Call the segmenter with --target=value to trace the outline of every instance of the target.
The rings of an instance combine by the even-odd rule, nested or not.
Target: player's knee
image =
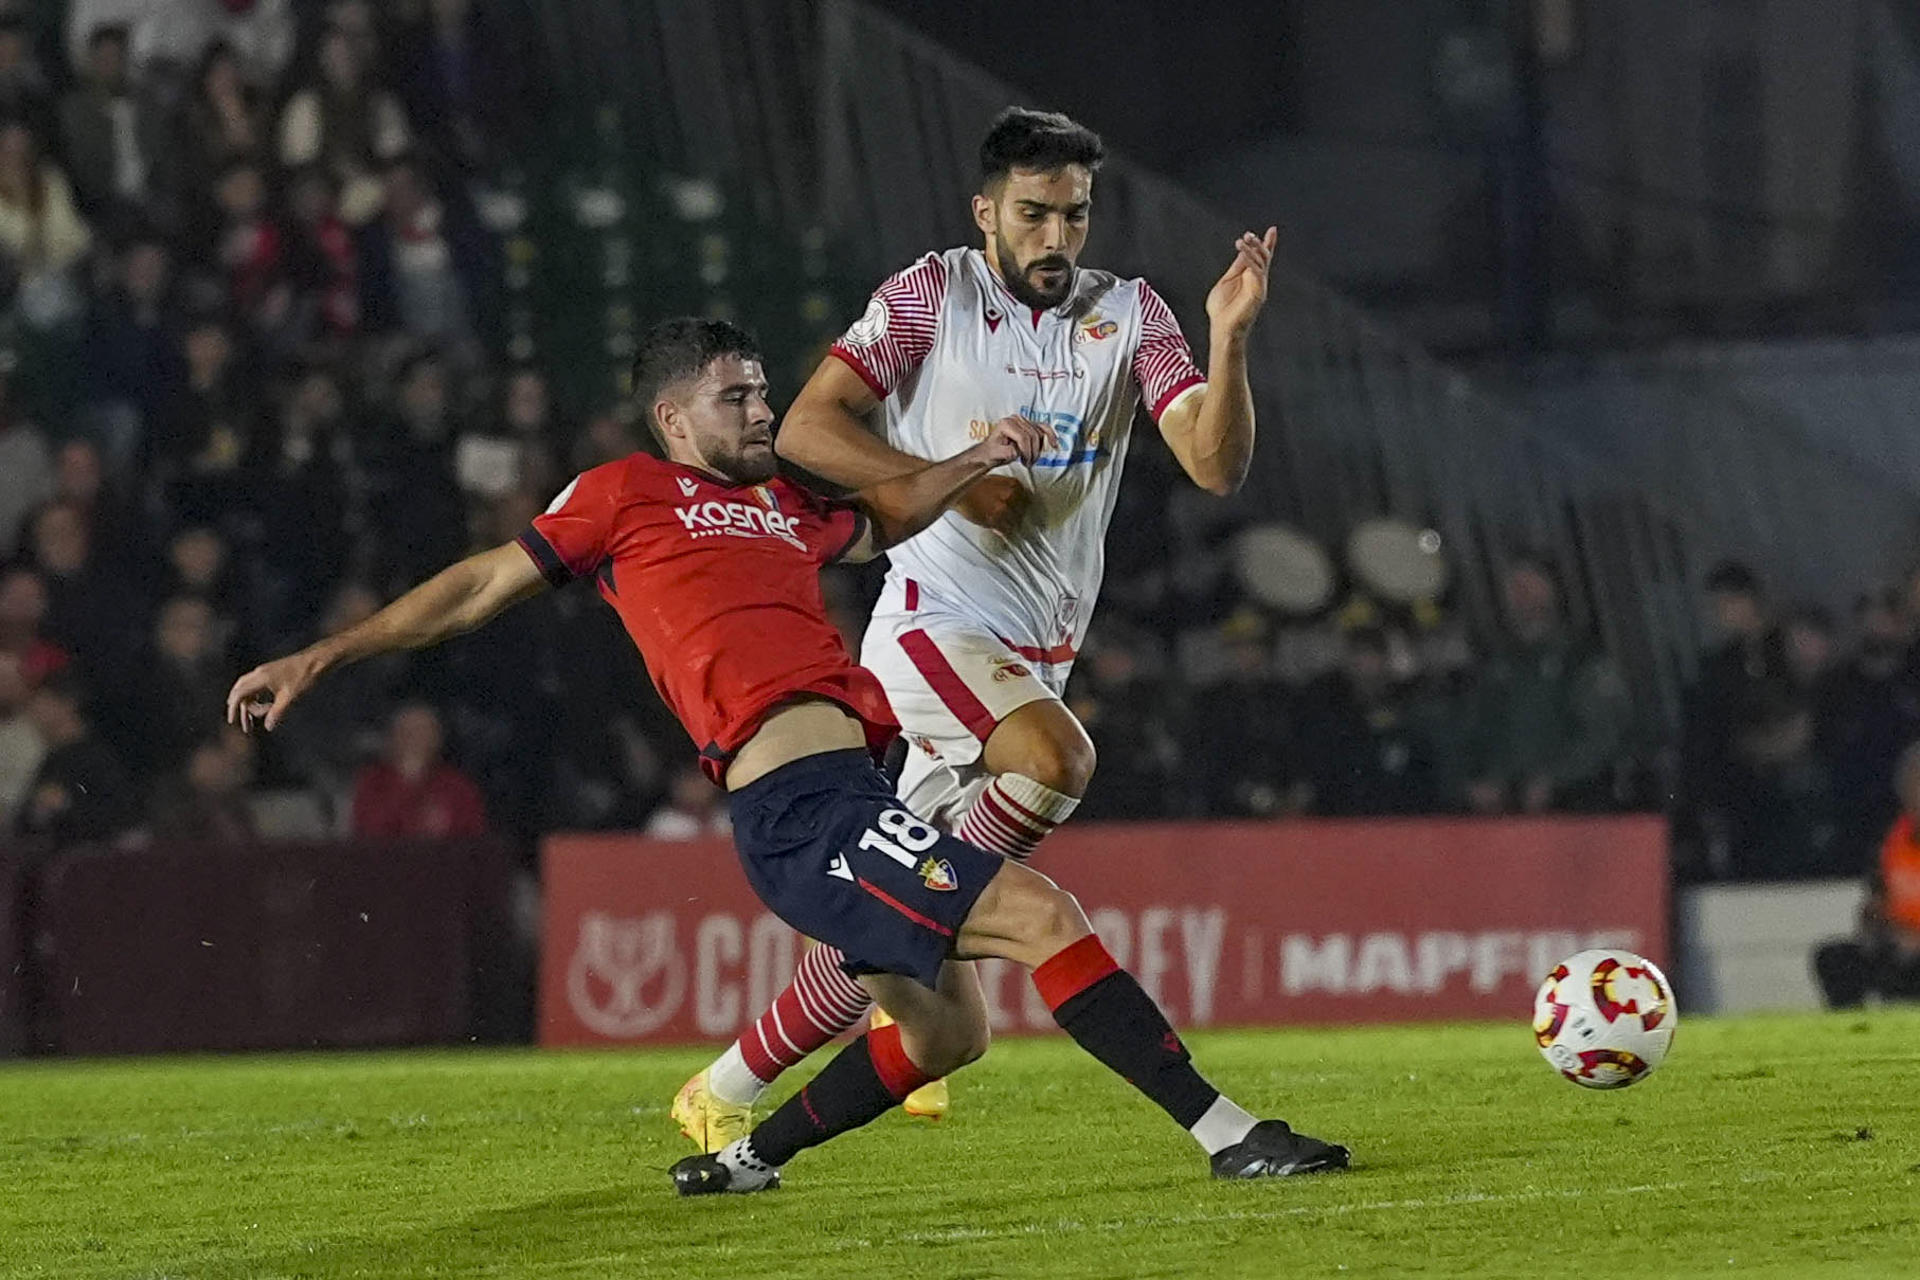
[[[903,1026],[904,1045],[911,1059],[923,1072],[936,1077],[943,1077],[977,1060],[986,1053],[991,1041],[991,1030],[985,1018],[981,1017],[950,1017],[919,1027],[908,1037]]]
[[[1055,885],[1047,896],[1042,919],[1041,936],[1053,951],[1064,947],[1088,935],[1092,931],[1087,916],[1076,898],[1065,890]]]
[[[1083,728],[1070,717],[1062,717],[1060,722],[1050,726],[1050,732],[1031,735],[1022,745],[1020,765],[1009,771],[1021,773],[1060,793],[1077,797],[1084,795],[1094,773],[1097,761],[1095,747]]]
[[[953,1055],[957,1060],[953,1066],[946,1069],[948,1073],[978,1060],[986,1054],[991,1044],[991,1029],[989,1023],[983,1018],[963,1029],[965,1033],[958,1037],[953,1047]]]
[[[1017,709],[999,724],[987,740],[983,759],[987,769],[996,774],[1020,774],[1059,792],[1076,797],[1084,794],[1096,767],[1095,749],[1083,726],[1061,703],[1052,699],[1038,699]]]
[[[1021,922],[1022,941],[1030,947],[1037,958],[1043,959],[1090,933],[1091,927],[1083,910],[1075,897],[1045,876],[1023,867],[1031,880],[1022,885]]]

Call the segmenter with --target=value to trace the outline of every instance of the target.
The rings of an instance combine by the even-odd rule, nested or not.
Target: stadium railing
[[[1585,440],[1596,454],[1614,462],[1623,477],[1672,506],[1692,506],[1695,525],[1713,530],[1715,543],[1764,570],[1777,596],[1846,608],[1856,594],[1902,570],[1920,532],[1920,475],[1911,461],[1914,445],[1890,430],[1873,403],[1871,382],[1835,387],[1782,367],[1777,391],[1795,398],[1826,397],[1824,431],[1817,431],[1789,405],[1746,391],[1724,368],[1740,360],[1758,364],[1767,358],[1758,349],[1723,346],[1664,352],[1645,357],[1561,358],[1540,371],[1530,396],[1544,427]]]

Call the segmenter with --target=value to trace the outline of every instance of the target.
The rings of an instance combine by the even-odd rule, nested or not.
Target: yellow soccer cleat
[[[901,1104],[903,1110],[912,1118],[938,1122],[947,1116],[950,1105],[950,1095],[947,1081],[943,1078],[932,1081],[911,1092]],[[892,1024],[894,1019],[876,1004],[872,1010],[869,1024],[870,1030]]]
[[[715,1154],[750,1132],[753,1124],[752,1105],[731,1103],[714,1095],[708,1088],[708,1072],[703,1069],[683,1085],[670,1108],[670,1117],[679,1123],[682,1132],[702,1153]]]
[[[911,1092],[902,1103],[902,1108],[910,1117],[930,1121],[938,1121],[944,1119],[948,1112],[950,1102],[948,1081],[941,1077]]]

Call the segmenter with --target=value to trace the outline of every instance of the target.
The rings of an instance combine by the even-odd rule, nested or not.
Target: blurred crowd
[[[1659,806],[1655,753],[1629,704],[1625,684],[1593,634],[1574,622],[1564,586],[1545,557],[1516,556],[1497,585],[1499,633],[1476,636],[1442,599],[1395,600],[1355,579],[1307,617],[1263,604],[1235,572],[1230,546],[1248,515],[1180,483],[1162,449],[1136,448],[1110,543],[1107,591],[1068,690],[1068,703],[1088,727],[1100,754],[1093,784],[1079,814],[1096,817],[1243,817],[1594,812]]]
[[[491,209],[502,159],[524,144],[528,70],[469,0],[78,0],[61,7],[14,2],[0,17],[0,831],[60,843],[337,835],[425,836],[627,827],[674,839],[726,831],[725,812],[612,616],[584,587],[546,595],[442,650],[373,661],[331,676],[273,739],[248,738],[224,725],[224,693],[239,670],[357,620],[461,553],[512,538],[572,473],[640,447],[620,405],[565,412],[543,372],[494,331],[505,258]],[[1256,603],[1232,570],[1225,542],[1249,514],[1184,487],[1164,451],[1146,442],[1135,451],[1111,538],[1107,592],[1067,696],[1101,751],[1088,818],[1675,810],[1683,872],[1707,878],[1857,871],[1893,815],[1892,761],[1920,732],[1920,690],[1911,653],[1920,590],[1870,595],[1844,627],[1816,609],[1778,609],[1747,569],[1724,565],[1706,585],[1724,642],[1703,657],[1679,744],[1655,739],[1547,561],[1517,557],[1497,584],[1499,629],[1475,636],[1437,599],[1398,604],[1356,590],[1303,621]],[[877,570],[832,570],[827,599],[855,651]]]
[[[1677,762],[1676,868],[1687,878],[1779,879],[1860,873],[1873,865],[1875,853],[1901,809],[1895,770],[1903,751],[1920,740],[1920,571],[1904,585],[1889,585],[1861,594],[1845,620],[1818,606],[1776,603],[1751,567],[1729,561],[1714,568],[1703,585],[1716,643],[1702,656],[1686,710]]]
[[[223,727],[223,691],[240,668],[358,618],[469,547],[510,538],[573,471],[631,450],[629,425],[610,412],[562,423],[542,371],[505,360],[495,331],[502,241],[483,213],[526,116],[522,54],[467,0],[71,0],[66,5],[0,3],[0,821],[11,831],[62,841],[172,835],[241,839],[253,831],[447,834],[488,828],[525,831],[618,812],[636,822],[669,787],[651,750],[658,724],[558,712],[560,669],[603,670],[606,628],[552,625],[588,602],[561,599],[454,653],[372,664],[343,676],[280,739],[262,744]],[[554,799],[544,767],[557,739],[594,720],[591,742],[570,741],[574,800]],[[597,783],[611,758],[641,755],[650,784],[636,797]],[[609,688],[569,692],[618,708],[647,702],[615,672]],[[579,653],[544,643],[544,625]]]

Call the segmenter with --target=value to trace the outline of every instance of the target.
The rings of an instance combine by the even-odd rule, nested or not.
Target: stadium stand
[[[409,698],[440,709],[452,759],[481,786],[489,827],[521,842],[556,828],[639,827],[667,801],[683,744],[606,613],[579,592],[543,600],[451,650],[355,670],[255,757],[221,732],[207,694],[257,658],[354,619],[460,551],[507,537],[575,470],[642,445],[620,395],[620,372],[641,325],[680,310],[741,319],[765,338],[776,397],[789,396],[877,278],[929,244],[959,240],[976,126],[1018,94],[862,4],[766,5],[745,25],[729,5],[602,4],[384,6],[336,0],[321,6],[233,6],[227,21],[158,35],[153,16],[121,31],[111,6],[16,6],[0,30],[10,124],[0,135],[0,255],[7,284],[0,428],[0,651],[18,671],[0,684],[0,819],[19,830],[52,804],[27,706],[35,687],[66,667],[84,681],[97,734],[140,791],[110,836],[218,822],[206,786],[250,796],[248,823],[264,836],[346,832],[354,774],[377,756],[382,725]],[[1864,555],[1836,559],[1816,511],[1845,501],[1906,502],[1874,487],[1866,498],[1785,445],[1724,486],[1703,479],[1734,446],[1700,417],[1685,485],[1642,483],[1664,460],[1593,453],[1547,410],[1532,417],[1481,390],[1284,266],[1254,366],[1264,431],[1251,486],[1233,504],[1197,503],[1150,441],[1136,448],[1111,549],[1113,587],[1072,694],[1104,754],[1088,813],[1142,817],[1538,809],[1680,808],[1682,871],[1707,877],[1861,869],[1891,814],[1884,781],[1905,734],[1862,690],[1910,685],[1913,596],[1859,606],[1857,630],[1796,666],[1760,660],[1737,717],[1700,712],[1698,590],[1714,557],[1756,553],[1795,599],[1811,576],[1868,585]],[[1122,157],[1101,174],[1100,260],[1151,274],[1190,316],[1229,235],[1214,213]],[[1429,586],[1385,591],[1370,576],[1357,531],[1391,516],[1441,569]],[[1752,780],[1745,818],[1690,790],[1703,752]],[[1216,776],[1201,742],[1231,705],[1249,776]],[[1777,505],[1766,541],[1750,537],[1755,502],[1788,472],[1808,478],[1808,500]],[[874,572],[839,572],[828,592],[851,634],[876,584]],[[1752,635],[1767,654],[1797,643],[1784,606]],[[1541,628],[1519,618],[1535,570],[1551,596]],[[1344,772],[1301,744],[1341,740]],[[1738,832],[1801,833],[1771,853]],[[1296,571],[1318,584],[1299,597],[1273,576]],[[140,127],[99,130],[126,102]]]

